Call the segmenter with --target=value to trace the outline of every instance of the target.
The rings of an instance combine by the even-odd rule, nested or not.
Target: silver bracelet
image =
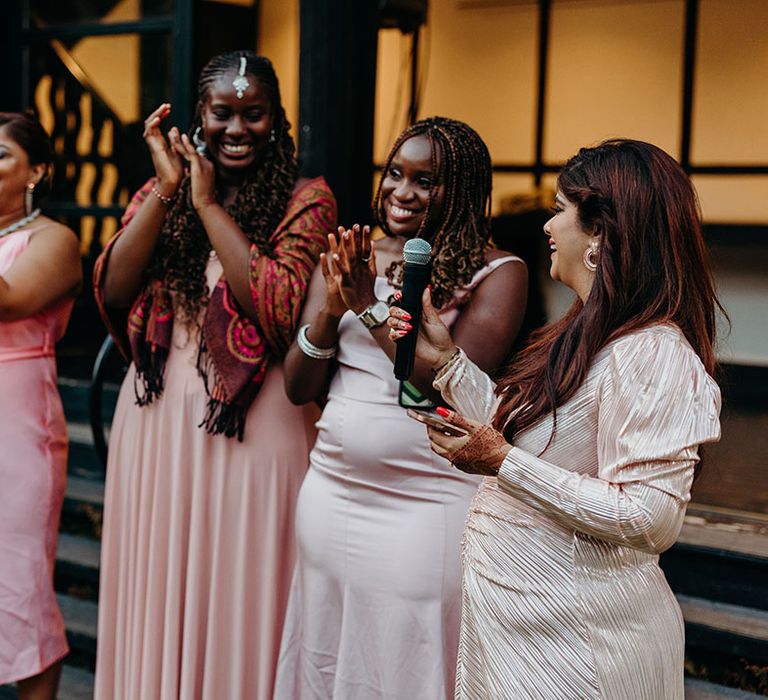
[[[297,335],[297,344],[302,352],[307,356],[313,359],[324,360],[333,358],[336,354],[337,349],[336,346],[329,348],[321,348],[313,344],[307,337],[307,330],[310,324],[306,324],[301,327]]]

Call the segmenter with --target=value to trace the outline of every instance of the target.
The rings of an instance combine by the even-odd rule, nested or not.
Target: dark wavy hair
[[[486,264],[485,250],[490,234],[492,171],[491,160],[487,147],[477,132],[463,122],[443,117],[435,116],[417,122],[403,131],[395,142],[386,160],[373,203],[373,208],[378,224],[387,235],[392,235],[387,226],[382,197],[382,185],[395,154],[404,142],[415,136],[426,135],[431,145],[432,185],[426,211],[417,235],[430,241],[433,249],[432,296],[436,307],[443,306],[452,296],[456,288],[470,282],[475,273]],[[431,211],[435,193],[440,184],[444,185],[445,198],[441,211]]]
[[[281,102],[278,80],[270,60],[247,50],[220,54],[211,59],[201,71],[198,84],[198,102],[190,132],[191,136],[201,124],[201,110],[208,97],[211,86],[220,76],[238,71],[241,57],[246,59],[246,74],[266,88],[270,101],[275,141],[268,143],[241,185],[235,200],[227,210],[250,240],[269,256],[268,239],[283,217],[298,176],[294,142],[290,135],[290,126]],[[179,193],[166,216],[152,262],[147,271],[148,281],[162,279],[169,290],[175,292],[182,317],[189,323],[195,322],[208,297],[205,272],[211,246],[200,219],[192,206],[189,174],[181,182]]]
[[[46,195],[50,191],[53,157],[53,149],[48,135],[34,114],[30,113],[0,112],[0,127],[4,127],[8,136],[26,152],[30,165],[45,165],[45,174],[35,188],[35,198]]]
[[[570,399],[583,382],[598,351],[615,338],[655,323],[672,322],[679,327],[711,375],[715,367],[714,345],[717,309],[726,314],[717,297],[702,231],[698,202],[692,183],[679,164],[658,147],[641,141],[614,138],[591,148],[583,148],[567,162],[558,179],[558,190],[577,207],[581,229],[599,237],[598,265],[587,301],[577,300],[564,317],[533,334],[530,344],[517,355],[496,389],[503,398],[493,424],[510,440],[548,413],[555,413],[551,440],[556,432],[556,408]]]

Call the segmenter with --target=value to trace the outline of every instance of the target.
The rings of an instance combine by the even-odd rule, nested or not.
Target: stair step
[[[718,630],[763,641],[768,645],[768,612],[761,610],[684,595],[678,593],[677,598],[682,610],[686,623],[701,625]]]
[[[60,377],[58,383],[59,392],[66,410],[67,420],[88,424],[90,420],[89,412],[90,398],[90,381]],[[111,421],[119,390],[119,384],[108,383],[103,386],[102,401],[102,409],[104,421],[108,425]]]
[[[68,663],[92,672],[95,668],[96,658],[98,617],[97,602],[79,599],[73,596],[58,594],[57,600],[65,622],[67,638],[70,648],[70,653],[67,659]]]
[[[706,505],[692,504],[688,510],[679,539],[680,544],[712,548],[730,552],[768,558],[768,515],[759,513],[750,513]]]
[[[82,598],[96,599],[98,595],[100,541],[89,537],[60,532],[54,576],[54,583],[57,591],[65,593],[73,593]]]
[[[695,679],[685,678],[685,700],[755,700],[764,696],[741,690],[711,683]]]
[[[65,495],[65,499],[75,503],[87,504],[99,508],[103,508],[104,500],[104,481],[74,476],[68,476]]]
[[[84,669],[64,664],[62,668],[57,700],[92,700],[94,693],[94,674]],[[18,700],[18,694],[14,685],[0,686],[0,700]]]
[[[88,670],[68,665],[63,665],[62,675],[57,700],[92,700],[94,695],[94,674]]]

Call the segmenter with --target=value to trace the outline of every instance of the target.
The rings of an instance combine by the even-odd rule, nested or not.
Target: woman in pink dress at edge
[[[61,507],[65,489],[68,442],[66,424],[58,391],[54,345],[63,336],[82,278],[78,237],[68,228],[44,216],[34,206],[35,197],[47,190],[53,153],[48,136],[33,116],[0,112],[0,446],[0,652],[0,685],[16,681],[20,699],[55,699],[63,657],[68,653],[64,625],[53,590],[53,574]]]
[[[695,190],[680,166],[659,148],[643,142],[619,139],[579,151],[560,173],[554,215],[543,228],[552,249],[550,275],[576,291],[576,301],[564,318],[542,329],[516,357],[498,386],[460,350],[424,295],[425,317],[416,353],[437,372],[434,385],[457,411],[441,410],[447,421],[468,431],[468,436],[451,437],[438,428],[427,428],[434,451],[465,472],[486,476],[470,509],[463,540],[463,606],[456,698],[683,700],[684,629],[680,609],[658,565],[658,554],[674,544],[683,522],[701,444],[719,440],[720,391],[712,378],[717,301],[702,234]],[[392,340],[409,332],[401,310],[391,309]]]
[[[294,336],[309,279],[335,223],[335,201],[323,178],[301,179],[272,63],[248,50],[215,56],[201,71],[192,139],[172,127],[166,140],[159,128],[171,109],[165,103],[145,121],[145,136],[157,174],[134,198],[124,216],[124,226],[99,259],[95,273],[96,294],[111,333],[132,364],[121,389],[110,438],[101,562],[96,697],[105,700],[262,700],[271,699],[280,638],[294,560],[293,511],[314,435],[315,411],[292,406],[285,395],[281,359]]]
[[[432,284],[443,321],[452,327],[472,358],[488,371],[497,369],[509,352],[524,314],[528,275],[521,259],[488,247],[492,164],[486,147],[476,132],[462,122],[436,117],[416,123],[399,136],[387,160],[373,209],[386,237],[371,243],[368,228],[339,229],[339,237],[329,236],[332,251],[314,274],[298,338],[285,360],[288,394],[296,402],[310,401],[324,394],[329,378],[328,400],[318,425],[319,433],[297,506],[298,558],[281,649],[275,697],[280,700],[399,698],[447,698],[453,694],[460,607],[459,540],[467,509],[478,482],[476,477],[461,474],[430,452],[426,435],[398,403],[398,383],[393,374],[393,349],[387,338],[388,302],[398,290],[404,243],[417,235],[431,241],[433,252]],[[412,380],[416,387],[435,396],[428,366],[417,364]],[[338,365],[333,377],[330,356],[335,354]]]

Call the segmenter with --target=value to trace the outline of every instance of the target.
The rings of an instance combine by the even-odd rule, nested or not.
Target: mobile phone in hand
[[[409,408],[406,413],[409,417],[453,437],[459,437],[468,435],[467,431],[446,421],[436,413],[417,411]]]

